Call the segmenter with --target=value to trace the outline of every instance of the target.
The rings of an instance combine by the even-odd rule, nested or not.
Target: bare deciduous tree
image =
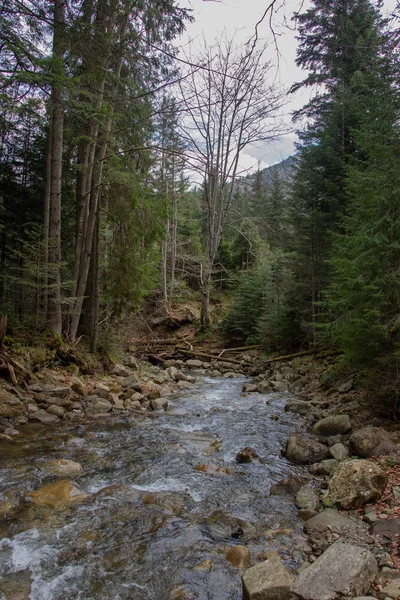
[[[273,83],[268,82],[274,78],[273,65],[264,59],[265,49],[243,47],[237,50],[232,40],[223,40],[205,49],[195,62],[206,67],[192,71],[181,83],[182,103],[187,114],[182,132],[189,148],[189,163],[203,176],[207,231],[207,242],[206,259],[201,271],[201,288],[202,292],[201,323],[204,328],[210,324],[209,308],[210,286],[213,267],[227,218],[234,196],[235,181],[240,173],[240,155],[247,146],[258,142],[276,139],[279,134],[278,113],[282,103],[282,94]]]

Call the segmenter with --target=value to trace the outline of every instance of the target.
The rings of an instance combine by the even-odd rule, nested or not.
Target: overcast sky
[[[254,33],[256,24],[262,17],[270,0],[178,0],[178,5],[191,9],[195,22],[187,25],[187,30],[180,40],[184,50],[189,44],[202,48],[204,38],[210,43],[224,31],[229,37],[234,34],[239,43],[245,43]],[[297,41],[291,17],[295,11],[305,9],[311,3],[307,0],[278,0],[273,20],[278,52],[271,36],[268,19],[264,19],[258,29],[259,38],[271,41],[268,58],[274,61],[276,68],[273,73],[279,83],[287,90],[296,82],[305,78],[305,74],[295,64]],[[241,167],[256,170],[259,161],[262,168],[280,161],[294,153],[295,133],[289,133],[276,142],[256,147],[247,147],[241,161]],[[288,102],[285,108],[285,121],[291,125],[291,113],[305,104],[309,96],[309,90],[303,90],[295,94],[288,95]],[[386,0],[385,5],[392,9],[395,5],[395,0]]]

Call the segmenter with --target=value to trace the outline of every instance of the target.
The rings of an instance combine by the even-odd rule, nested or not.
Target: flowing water
[[[271,485],[297,470],[279,455],[284,442],[293,430],[301,428],[297,417],[282,410],[289,397],[279,394],[241,396],[244,378],[231,379],[203,379],[190,391],[170,400],[169,411],[151,418],[144,416],[104,420],[82,425],[65,425],[55,430],[48,426],[30,426],[16,443],[3,446],[0,474],[0,494],[17,494],[25,490],[32,490],[53,481],[40,467],[44,460],[66,458],[80,462],[85,473],[75,481],[86,491],[94,494],[88,501],[61,509],[25,505],[16,517],[0,524],[0,598],[8,600],[107,600],[207,600],[238,600],[242,598],[241,571],[226,559],[227,550],[236,545],[248,546],[252,564],[260,561],[265,550],[276,549],[291,569],[301,560],[301,548],[304,542],[293,499],[268,495]],[[247,446],[253,446],[260,458],[249,464],[236,464],[235,453]]]

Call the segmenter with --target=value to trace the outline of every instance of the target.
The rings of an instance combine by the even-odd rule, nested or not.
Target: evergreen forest
[[[400,118],[399,9],[384,18],[381,3],[368,0],[315,0],[292,16],[298,39],[297,62],[305,77],[288,89],[277,84],[275,67],[260,39],[239,46],[228,36],[204,44],[201,52],[182,53],[179,37],[195,17],[174,0],[0,0],[0,312],[8,317],[8,333],[27,332],[70,343],[86,343],[93,353],[105,348],[113,330],[150,302],[156,315],[167,318],[175,308],[190,303],[198,305],[198,331],[218,331],[233,347],[260,343],[268,356],[326,347],[338,353],[340,369],[356,369],[364,384],[399,402],[400,316]],[[250,174],[241,168],[240,155],[249,145],[272,143],[288,129],[281,116],[288,97],[302,88],[310,89],[309,102],[292,116],[299,139],[295,154],[283,162]],[[270,34],[266,18],[264,35]]]

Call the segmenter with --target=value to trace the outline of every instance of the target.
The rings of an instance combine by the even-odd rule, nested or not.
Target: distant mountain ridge
[[[278,172],[279,178],[284,185],[290,185],[294,177],[296,169],[296,156],[290,156],[282,161],[261,170],[261,172],[263,179],[267,185],[271,183],[273,176]],[[237,180],[238,183],[241,190],[246,190],[253,185],[255,174],[253,173]]]

